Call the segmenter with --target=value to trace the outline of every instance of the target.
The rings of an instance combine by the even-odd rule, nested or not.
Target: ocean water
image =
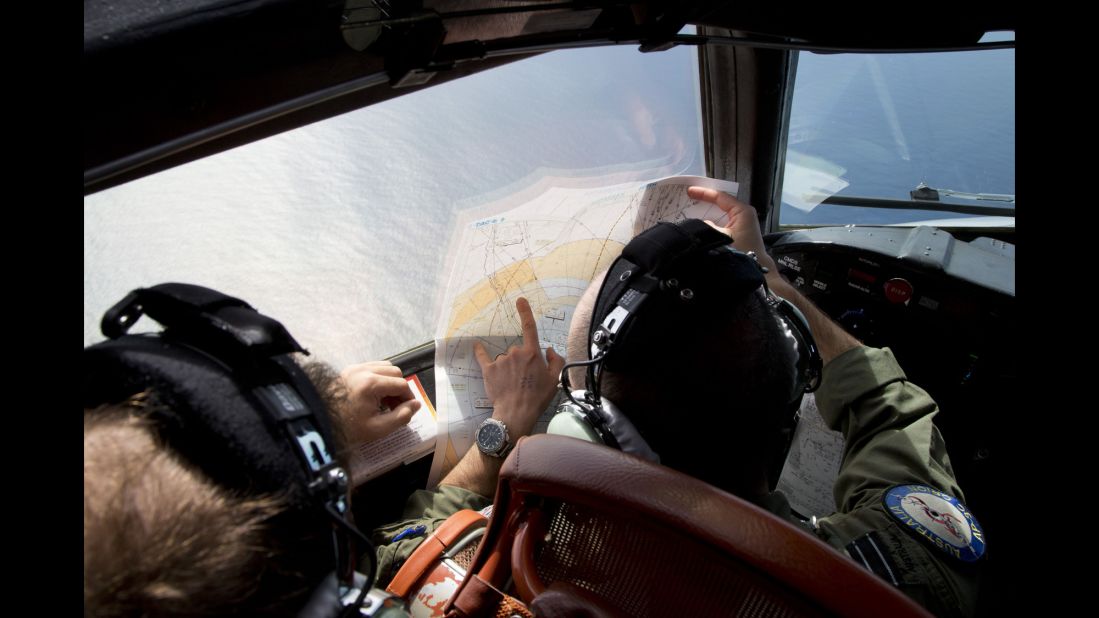
[[[932,187],[971,193],[1015,194],[1015,60],[1014,49],[924,54],[800,54],[791,117],[788,147],[801,161],[816,161],[817,169],[839,174],[846,183],[837,195],[908,200],[921,181]],[[972,216],[959,214],[860,208],[822,205],[809,212],[790,207],[781,209],[782,224],[887,223]],[[1004,206],[1003,202],[968,202],[972,205]]]
[[[437,295],[450,271],[444,256],[457,211],[504,187],[531,184],[544,174],[597,175],[609,168],[633,173],[639,180],[672,173],[703,174],[695,51],[687,48],[642,55],[632,47],[554,52],[465,78],[257,142],[84,198],[84,346],[103,339],[98,326],[103,312],[132,289],[169,281],[201,284],[241,298],[280,321],[317,357],[338,366],[389,356],[431,339],[437,318]],[[133,332],[156,328],[146,317]]]
[[[640,180],[676,173],[704,175],[695,49],[683,48],[648,55],[623,47],[553,52],[402,97],[197,161],[84,198],[84,346],[102,339],[98,325],[103,312],[132,289],[168,281],[198,283],[240,297],[279,320],[319,358],[339,366],[389,356],[431,339],[438,316],[438,295],[450,270],[444,259],[457,212],[552,175],[595,176],[626,171]],[[850,195],[902,198],[920,182],[960,191],[1014,193],[1014,51],[986,51],[963,61],[956,54],[867,56],[801,54],[790,133],[791,149],[843,169]],[[808,213],[784,206],[782,223],[879,223],[903,220],[912,213],[821,206]]]

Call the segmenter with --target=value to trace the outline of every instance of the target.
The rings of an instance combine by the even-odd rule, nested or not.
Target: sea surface
[[[923,54],[799,54],[787,149],[802,161],[816,161],[818,169],[834,173],[848,183],[836,194],[906,200],[919,184],[968,193],[1015,194],[1015,77],[1014,50],[984,50],[977,52],[958,52]],[[944,213],[857,208],[823,205],[806,212],[786,205],[781,212],[782,224],[890,223],[972,216]],[[966,205],[1006,206],[1005,202],[965,200]]]
[[[103,339],[97,326],[104,311],[133,288],[174,281],[202,284],[239,297],[281,321],[317,357],[338,366],[389,356],[429,340],[438,317],[438,295],[450,271],[444,257],[457,211],[549,175],[595,176],[626,171],[640,180],[675,174],[704,174],[695,51],[686,47],[649,55],[624,47],[554,52],[421,91],[197,161],[84,198],[84,346]],[[902,57],[851,58],[824,75],[807,69],[828,58],[802,54],[799,71],[812,77],[797,87],[812,93],[806,103],[795,102],[791,124],[791,147],[819,157],[830,139],[849,139],[851,155],[838,162],[853,179],[848,190],[896,194],[899,189],[880,183],[880,176],[900,176],[914,187],[919,180],[957,190],[1014,193],[1014,55],[975,67],[976,77],[944,72],[934,89],[917,83]],[[992,117],[950,116],[960,105],[946,93],[954,82],[979,85],[980,97],[1011,102]],[[916,133],[895,129],[914,117],[926,119],[933,128]],[[954,137],[957,128],[978,125],[981,139]],[[788,209],[802,219],[832,215],[825,205],[809,213]],[[860,134],[860,126],[885,130],[886,138]],[[860,159],[872,173],[857,181]],[[1010,71],[1010,93],[1002,86],[1004,71]],[[153,329],[146,318],[134,331]],[[947,57],[934,72],[955,63]],[[872,76],[866,87],[859,74]]]

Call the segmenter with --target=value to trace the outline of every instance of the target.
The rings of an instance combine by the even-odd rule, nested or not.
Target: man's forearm
[[[862,346],[861,342],[848,333],[775,271],[767,274],[767,282],[772,292],[794,304],[806,317],[822,358],[823,363],[827,364],[834,358],[851,349]]]
[[[443,479],[440,484],[463,488],[483,496],[491,500],[494,496],[499,472],[502,466],[503,459],[484,455],[475,445],[470,448],[459,462]]]

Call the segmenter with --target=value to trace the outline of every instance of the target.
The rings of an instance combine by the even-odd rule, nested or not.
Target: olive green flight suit
[[[465,489],[454,486],[440,485],[435,491],[419,490],[413,493],[406,504],[402,521],[384,526],[373,531],[372,540],[376,544],[378,565],[375,586],[385,588],[422,541],[433,533],[447,518],[463,509],[480,510],[491,504],[491,499]],[[394,542],[393,539],[404,531],[421,525],[426,527],[423,532]]]
[[[939,616],[973,616],[976,596],[976,573],[974,565],[963,563],[936,550],[928,542],[916,539],[886,512],[881,499],[887,489],[898,484],[925,484],[964,501],[954,476],[941,436],[931,421],[938,408],[926,391],[908,382],[890,350],[860,347],[846,352],[825,365],[821,388],[816,393],[817,405],[827,425],[844,433],[846,446],[842,466],[833,491],[839,511],[818,521],[812,532],[843,553],[851,543],[868,535],[884,556],[876,565],[888,564],[878,572],[902,591]],[[436,491],[416,491],[409,500],[404,513],[405,520],[374,530],[374,540],[378,545],[378,586],[384,587],[419,544],[448,517],[462,509],[480,510],[490,504],[490,499],[460,488],[442,485]],[[776,492],[758,502],[762,507],[802,526],[807,525],[791,514],[787,498]],[[420,524],[426,527],[426,532],[393,543],[393,537]]]
[[[977,592],[977,566],[952,557],[905,530],[903,525],[888,514],[882,500],[885,491],[895,485],[927,485],[964,502],[964,497],[953,473],[942,436],[931,420],[939,409],[926,391],[909,382],[889,349],[858,347],[841,355],[825,365],[821,386],[816,395],[816,403],[827,426],[842,432],[846,441],[843,462],[833,490],[839,512],[819,520],[815,532],[824,541],[843,552],[854,541],[870,533],[889,566],[884,568],[871,556],[869,562],[880,566],[874,570],[938,616],[973,616]]]

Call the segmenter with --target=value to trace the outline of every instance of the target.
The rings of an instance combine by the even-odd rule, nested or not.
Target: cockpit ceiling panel
[[[723,1],[555,2],[519,2],[500,0],[166,0],[85,0],[82,69],[85,193],[281,132],[542,51],[572,46],[628,44],[655,51],[677,43],[678,33],[688,24],[723,28],[729,37],[747,37],[765,44],[897,48],[972,46],[986,30],[1014,29],[1014,15],[1009,12],[968,17],[922,7],[919,20],[900,20],[822,6],[790,7],[762,2],[729,4]]]

